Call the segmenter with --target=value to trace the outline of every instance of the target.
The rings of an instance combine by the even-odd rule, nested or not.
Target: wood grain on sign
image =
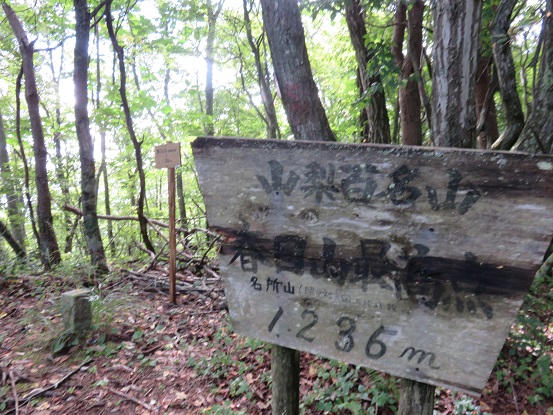
[[[156,168],[173,168],[177,167],[181,165],[180,144],[178,143],[166,143],[168,144],[157,146],[155,148],[155,160]]]
[[[394,375],[479,395],[487,380],[512,323],[553,235],[553,157],[452,149],[269,140],[198,138],[192,145],[209,224],[227,236],[219,254],[231,316],[237,332],[274,343],[377,369]]]

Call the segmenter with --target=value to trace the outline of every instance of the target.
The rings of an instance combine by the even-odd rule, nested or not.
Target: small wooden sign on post
[[[192,145],[200,185],[210,225],[226,236],[219,256],[232,323],[238,333],[280,345],[376,369],[400,377],[480,396],[511,326],[553,236],[553,158],[503,152],[358,144],[218,138],[197,138]]]
[[[175,168],[181,165],[180,143],[169,143],[155,147],[155,158],[156,168],[168,168],[168,197],[169,219],[169,247],[170,251],[169,260],[169,295],[171,304],[176,304],[176,224],[175,181]]]

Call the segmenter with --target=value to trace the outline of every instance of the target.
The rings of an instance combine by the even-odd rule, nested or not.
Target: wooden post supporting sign
[[[238,333],[295,350],[301,350],[374,369],[417,382],[444,387],[479,396],[486,383],[514,319],[553,237],[553,157],[511,153],[453,149],[334,143],[217,138],[197,138],[192,145],[200,185],[210,225],[226,236],[218,255],[233,327]],[[423,407],[428,399],[419,387]]]
[[[169,260],[169,295],[171,304],[176,304],[176,229],[175,176],[175,168],[181,165],[180,147],[180,143],[169,143],[164,145],[155,147],[155,156],[156,168],[168,168],[168,198],[169,220],[169,247],[170,251]]]

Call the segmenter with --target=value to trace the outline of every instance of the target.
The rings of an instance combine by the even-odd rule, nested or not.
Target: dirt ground
[[[27,277],[9,281],[0,279],[0,413],[17,414],[270,414],[270,354],[268,345],[232,334],[220,282],[209,291],[202,290],[178,295],[178,305],[170,305],[165,292],[133,284],[123,272],[115,280],[93,293],[94,329],[79,338],[74,338],[63,332],[59,301],[61,292],[74,288],[57,276]],[[504,390],[493,376],[482,399],[474,400],[440,389],[435,414],[477,413],[532,415],[546,414],[548,410],[528,406],[529,389],[522,385],[515,385],[516,394]],[[301,396],[312,396],[302,401],[302,414],[321,414],[326,412],[317,409],[318,396],[323,396],[329,388],[340,390],[340,370],[326,360],[302,353]],[[394,414],[394,403],[374,406],[374,398],[364,397],[362,405],[368,413]],[[355,371],[355,390],[363,390],[376,380],[372,371],[362,369]],[[394,390],[394,381],[385,377]]]

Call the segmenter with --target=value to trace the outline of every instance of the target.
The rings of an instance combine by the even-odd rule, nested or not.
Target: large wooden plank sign
[[[448,149],[309,142],[238,139],[198,138],[192,144],[198,175],[210,225],[226,236],[219,255],[231,317],[236,331],[247,336],[387,372],[394,375],[479,395],[487,380],[525,294],[553,236],[553,158],[508,153]]]

